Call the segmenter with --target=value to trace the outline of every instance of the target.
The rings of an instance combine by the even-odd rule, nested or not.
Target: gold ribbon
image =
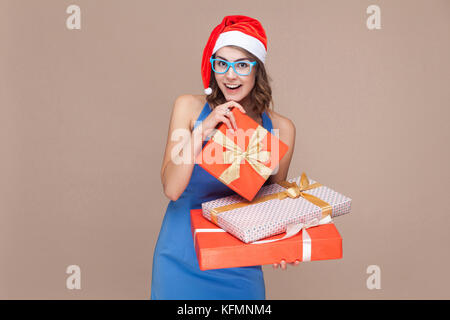
[[[262,148],[262,141],[267,134],[267,130],[258,125],[258,126],[250,138],[247,149],[244,151],[236,144],[219,130],[214,135],[212,138],[213,141],[227,149],[223,154],[223,164],[232,164],[217,178],[227,185],[236,179],[240,177],[240,165],[243,159],[245,159],[257,173],[267,180],[273,170],[262,163],[270,160],[270,151],[260,151]]]
[[[302,173],[299,187],[295,182],[282,181],[277,183],[286,189],[280,192],[256,198],[252,201],[246,202],[245,201],[219,207],[215,208],[211,210],[211,221],[217,225],[217,215],[220,213],[266,201],[276,199],[282,200],[288,197],[293,198],[303,197],[306,200],[321,208],[322,212],[322,218],[332,214],[332,206],[318,197],[312,195],[304,192],[304,191],[323,186],[317,182],[313,184],[310,183],[305,173]]]

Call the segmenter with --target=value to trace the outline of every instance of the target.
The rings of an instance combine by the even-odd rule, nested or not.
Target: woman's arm
[[[295,125],[291,120],[280,115],[272,111],[272,123],[274,129],[279,129],[279,139],[283,142],[288,146],[288,150],[283,158],[281,159],[277,173],[270,176],[269,179],[269,183],[275,183],[286,180],[287,178],[289,168],[293,154],[295,145],[296,131]]]
[[[201,107],[204,101],[198,100],[195,96],[189,95],[182,95],[175,102],[171,118],[166,147],[161,172],[161,181],[163,185],[165,195],[175,202],[184,191],[188,184],[195,164],[195,160],[202,148],[202,141],[208,137],[219,123],[225,123],[228,128],[232,129],[236,124],[233,113],[228,112],[229,108],[236,107],[245,113],[245,110],[239,103],[232,101],[227,102],[216,107],[210,113],[191,133],[190,128],[190,124],[196,110],[195,105]]]
[[[161,171],[161,180],[164,190],[165,195],[171,200],[176,201],[188,185],[193,169],[195,162],[195,158],[201,150],[202,146],[202,134],[200,126],[196,127],[191,133],[190,128],[191,121],[195,110],[194,105],[199,103],[193,95],[182,95],[175,100],[170,122],[167,140]],[[177,161],[183,159],[189,161]]]

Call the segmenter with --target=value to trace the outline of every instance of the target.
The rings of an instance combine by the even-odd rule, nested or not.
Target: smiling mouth
[[[230,90],[235,90],[241,87],[243,85],[238,85],[230,86],[226,84],[225,83],[225,87]]]

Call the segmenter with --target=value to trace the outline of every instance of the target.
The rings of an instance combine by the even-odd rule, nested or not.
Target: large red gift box
[[[224,123],[220,124],[215,132],[197,157],[196,162],[208,172],[244,198],[251,201],[264,183],[270,176],[288,150],[288,146],[248,116],[240,111],[238,108],[234,107],[231,111],[234,116],[238,130],[232,133]]]
[[[338,259],[342,258],[342,239],[338,231],[333,223],[326,224],[314,227],[308,228],[307,233],[309,237],[304,235],[305,230],[292,237],[278,241],[259,244],[245,243],[217,226],[202,216],[202,209],[191,210],[191,229],[200,269],[203,270],[262,265],[277,263],[284,259],[287,262],[302,261]],[[285,234],[280,234],[263,240],[271,240],[281,238]],[[305,260],[305,253],[302,248],[308,249],[308,254]]]

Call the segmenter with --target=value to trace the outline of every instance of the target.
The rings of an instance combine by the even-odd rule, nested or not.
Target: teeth
[[[241,85],[229,86],[231,85],[226,85],[226,87],[233,89],[238,87]]]

